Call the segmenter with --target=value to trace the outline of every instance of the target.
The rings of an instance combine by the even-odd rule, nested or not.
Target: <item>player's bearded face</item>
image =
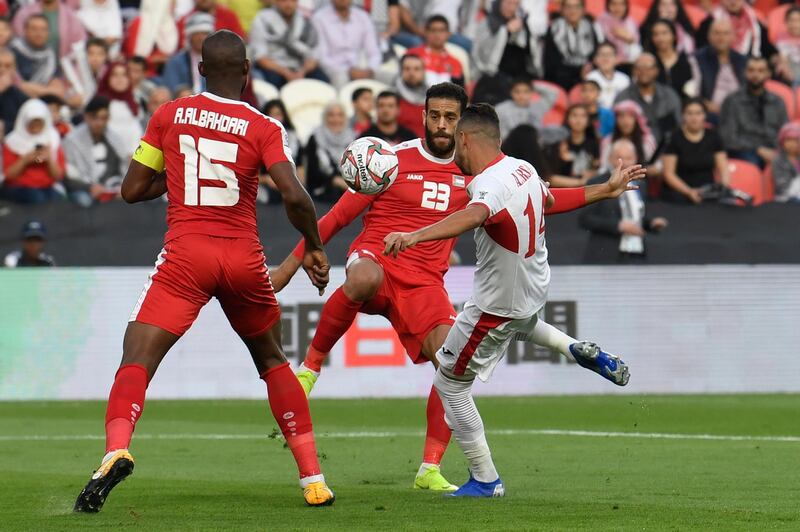
[[[433,155],[442,158],[447,158],[452,154],[455,147],[455,131],[460,115],[460,103],[454,100],[438,98],[433,98],[428,101],[425,117],[426,135],[426,146]]]

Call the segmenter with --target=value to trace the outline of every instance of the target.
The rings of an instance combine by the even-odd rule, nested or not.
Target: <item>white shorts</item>
[[[516,319],[497,316],[483,312],[470,300],[459,314],[442,347],[436,355],[443,370],[455,377],[472,378],[476,376],[485,382],[490,378],[498,362],[503,358],[509,345],[517,333],[532,333],[538,319],[537,313],[528,318]]]

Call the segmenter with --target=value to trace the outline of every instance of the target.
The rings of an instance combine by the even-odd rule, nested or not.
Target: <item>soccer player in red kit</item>
[[[203,305],[216,296],[230,323],[248,348],[261,378],[266,382],[270,407],[298,466],[304,498],[310,506],[333,504],[334,496],[320,471],[307,398],[281,350],[280,310],[273,291],[257,231],[255,205],[259,166],[264,163],[281,191],[290,221],[302,233],[306,248],[301,262],[321,294],[327,284],[329,267],[319,235],[313,203],[297,179],[285,132],[279,123],[239,100],[250,69],[243,40],[231,31],[220,30],[204,40],[199,71],[206,79],[207,92],[164,104],[153,115],[122,184],[122,196],[129,204],[168,195],[167,230],[164,247],[133,311],[124,337],[122,361],[111,389],[106,414],[106,455],[75,503],[75,511],[98,512],[110,491],[133,471],[134,461],[128,450],[134,428],[144,409],[145,391],[163,357],[192,324]]]
[[[345,283],[331,295],[324,307],[310,349],[297,375],[306,391],[310,392],[329,352],[350,327],[358,312],[383,315],[388,318],[413,362],[422,363],[430,360],[436,365],[435,354],[442,345],[454,321],[455,313],[445,288],[443,279],[455,240],[426,243],[395,258],[383,256],[385,234],[410,228],[418,229],[431,221],[437,221],[464,208],[470,200],[465,190],[472,177],[463,175],[453,161],[455,127],[467,102],[466,92],[459,86],[445,81],[428,89],[424,119],[427,137],[398,145],[395,149],[399,163],[399,175],[391,187],[381,194],[372,196],[347,192],[320,221],[320,231],[324,242],[328,240],[366,209],[363,230],[350,247]],[[439,465],[451,435],[438,394],[432,387],[427,406],[427,430],[422,463],[415,480],[415,488],[452,491],[457,488],[442,476]],[[596,185],[591,187],[554,190],[558,206],[548,213],[563,212],[606,197],[602,188]],[[542,321],[529,339],[571,357],[570,345],[590,345],[575,340]],[[302,242],[273,274],[275,290],[282,289],[299,266],[303,249]]]

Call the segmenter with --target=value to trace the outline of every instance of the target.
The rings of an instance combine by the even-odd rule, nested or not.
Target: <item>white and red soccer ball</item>
[[[389,143],[376,137],[362,137],[354,141],[345,149],[340,162],[341,175],[349,187],[357,192],[370,195],[378,194],[386,190],[394,181],[398,174],[399,165],[397,156]]]

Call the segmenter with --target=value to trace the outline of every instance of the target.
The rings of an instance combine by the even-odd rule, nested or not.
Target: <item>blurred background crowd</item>
[[[427,87],[444,80],[463,85],[472,101],[495,104],[501,122],[504,152],[530,161],[553,187],[602,182],[616,160],[646,165],[648,178],[640,191],[582,213],[579,224],[598,238],[608,238],[616,256],[643,257],[645,233],[666,229],[667,219],[647,216],[644,205],[653,200],[689,205],[708,203],[757,205],[768,202],[800,202],[800,101],[800,5],[764,0],[579,0],[0,0],[0,141],[2,145],[0,213],[23,205],[61,202],[82,209],[117,200],[122,176],[152,113],[164,102],[205,90],[197,69],[203,38],[217,29],[230,29],[247,40],[253,70],[243,98],[286,126],[300,177],[316,202],[333,203],[347,188],[337,169],[342,150],[356,137],[378,136],[394,144],[425,135],[421,116]],[[280,198],[266,171],[262,171],[259,203],[280,204]]]

